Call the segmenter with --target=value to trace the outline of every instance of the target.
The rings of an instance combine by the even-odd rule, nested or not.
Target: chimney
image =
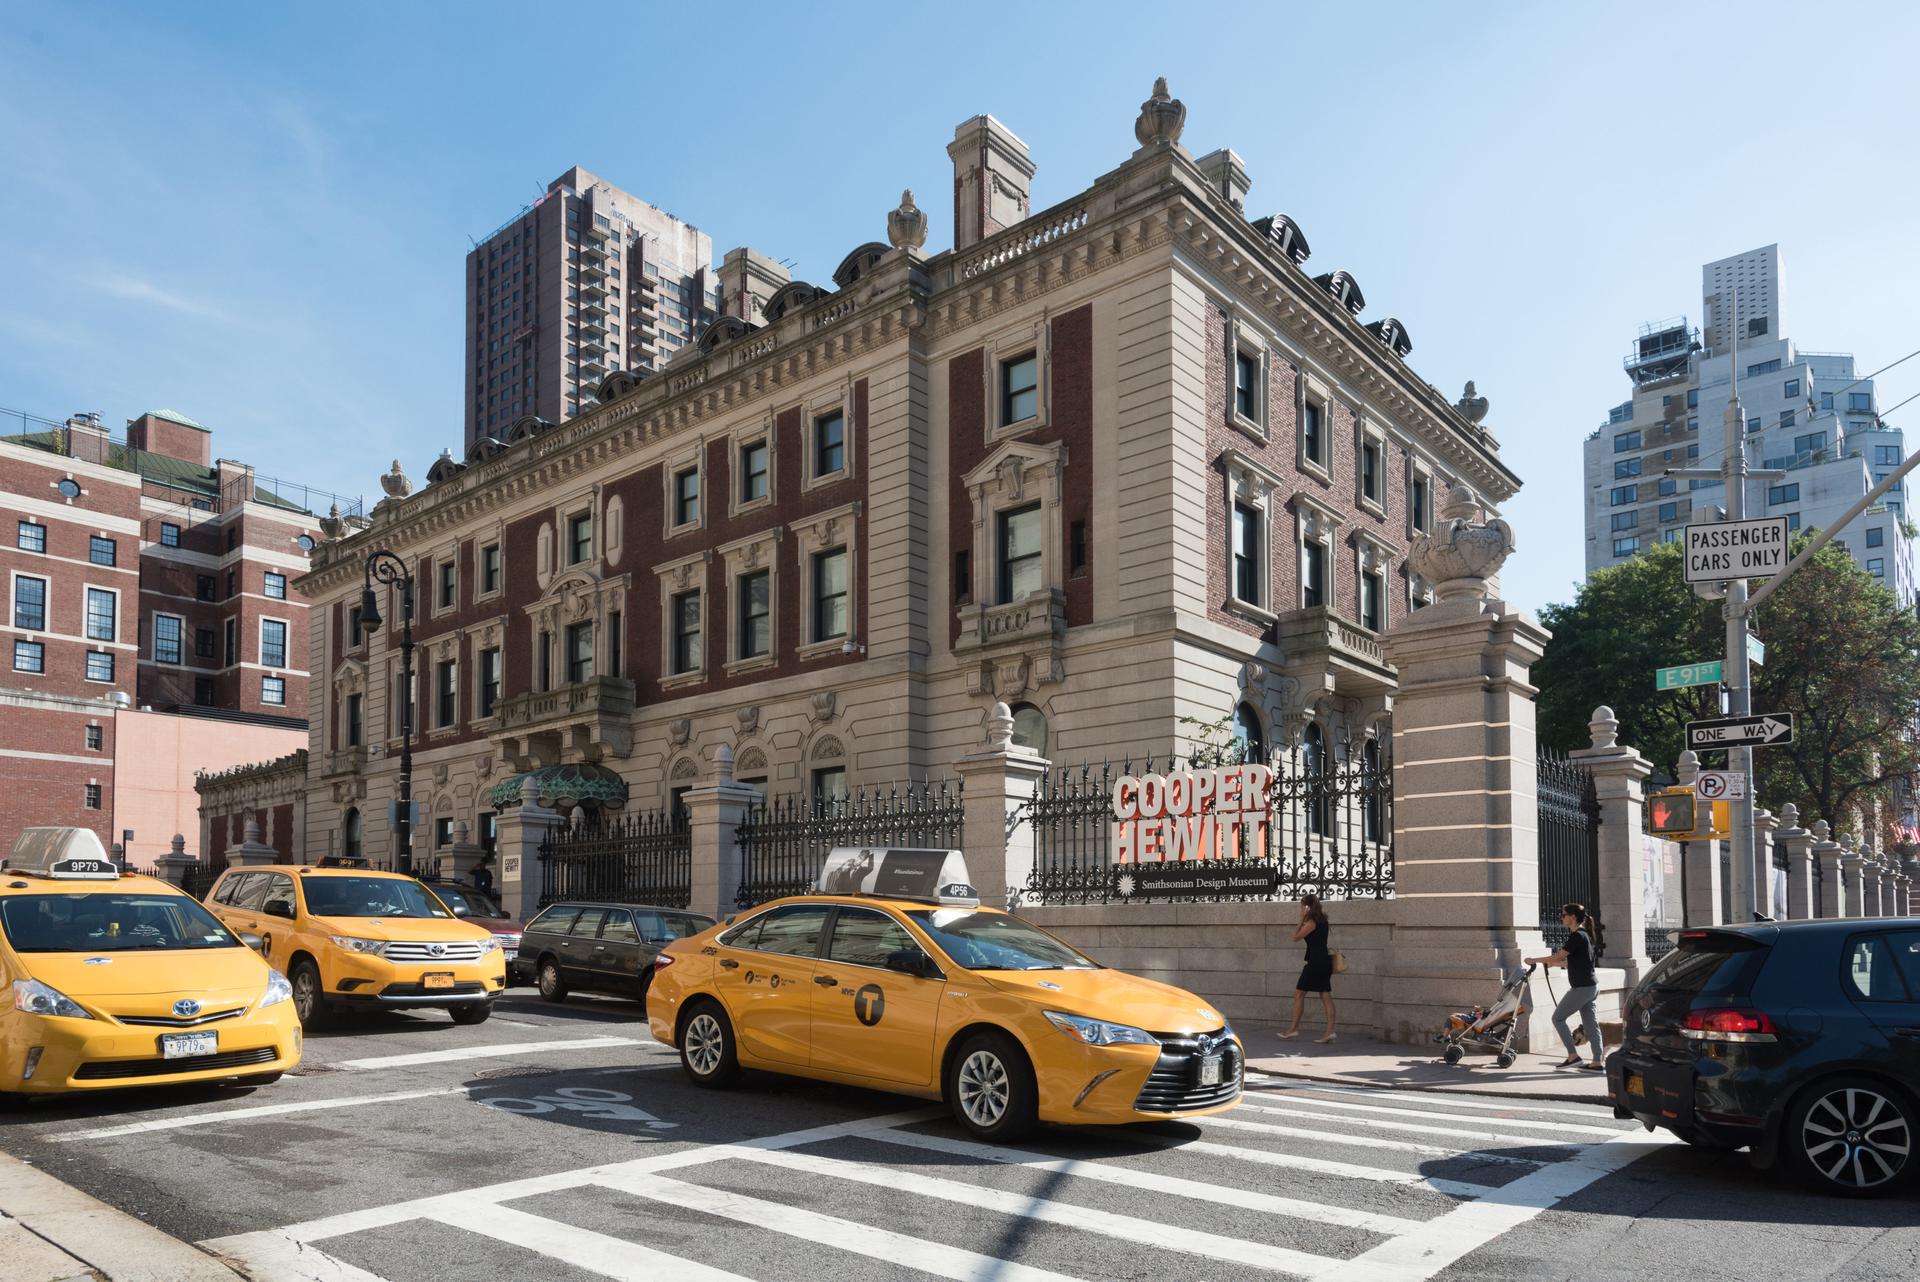
[[[76,413],[66,421],[66,452],[69,457],[99,464],[109,464],[110,440],[108,430],[102,425],[99,413]]]
[[[954,249],[962,250],[1023,220],[1030,214],[1029,191],[1035,169],[1026,144],[991,115],[977,115],[959,125],[947,150],[954,164],[955,215],[954,220]]]
[[[722,314],[743,319],[757,326],[765,323],[764,306],[779,289],[791,282],[792,276],[787,268],[751,248],[741,247],[726,252],[720,270],[722,297]]]
[[[1226,199],[1233,206],[1244,211],[1245,201],[1251,182],[1241,158],[1230,149],[1220,148],[1198,159],[1197,165],[1205,177],[1209,188]]]
[[[231,510],[239,504],[253,501],[255,497],[255,469],[250,465],[228,459],[219,459],[215,468],[224,511]]]

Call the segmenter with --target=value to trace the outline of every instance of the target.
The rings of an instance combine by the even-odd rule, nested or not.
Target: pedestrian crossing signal
[[[1674,789],[1652,794],[1646,800],[1646,830],[1653,835],[1685,839],[1696,831],[1696,799],[1693,789]]]

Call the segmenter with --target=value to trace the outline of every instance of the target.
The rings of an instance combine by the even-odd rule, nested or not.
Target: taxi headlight
[[[1086,1044],[1100,1046],[1123,1044],[1159,1045],[1158,1039],[1150,1033],[1135,1027],[1061,1012],[1045,1011],[1045,1016],[1054,1026],[1067,1035]]]
[[[38,1015],[91,1019],[89,1013],[59,991],[37,980],[15,980],[12,986],[14,1007],[18,1010]]]
[[[271,971],[269,981],[264,995],[258,1004],[258,1008],[264,1008],[288,1000],[293,995],[289,981],[279,971]]]
[[[376,955],[384,954],[386,941],[344,936],[332,936],[331,941],[337,946],[349,952]]]
[[[503,945],[500,937],[490,935],[483,944],[481,956],[483,957],[501,949]]]

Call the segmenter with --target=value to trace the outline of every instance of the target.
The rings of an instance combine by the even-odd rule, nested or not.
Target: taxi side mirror
[[[265,942],[261,935],[251,932],[239,932],[239,938],[242,943],[257,953],[264,954]]]
[[[899,949],[888,954],[885,967],[890,970],[916,977],[925,978],[940,977],[940,972],[932,959],[918,949]]]
[[[290,920],[294,919],[295,914],[292,903],[281,901],[269,901],[262,905],[262,911],[267,915]]]

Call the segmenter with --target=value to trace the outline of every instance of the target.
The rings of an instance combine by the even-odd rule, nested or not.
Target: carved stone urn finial
[[[1136,138],[1141,146],[1178,144],[1184,128],[1186,109],[1181,101],[1171,97],[1165,77],[1158,77],[1155,82],[1152,95],[1142,105],[1135,127]]]
[[[1780,819],[1782,830],[1798,829],[1799,812],[1797,806],[1790,802],[1783,806],[1780,812]]]
[[[1488,596],[1488,581],[1516,548],[1512,528],[1500,518],[1485,520],[1482,506],[1468,485],[1455,481],[1441,510],[1443,525],[1431,535],[1417,536],[1407,558],[1411,569],[1432,584],[1441,603],[1483,600]]]
[[[387,497],[395,500],[404,499],[412,492],[413,485],[404,472],[400,462],[396,457],[393,461],[389,472],[381,476],[380,483]]]
[[[889,242],[896,248],[907,248],[918,249],[924,246],[928,232],[928,217],[915,203],[911,189],[903,191],[900,206],[887,216]]]
[[[987,719],[986,736],[989,749],[994,752],[1005,753],[1011,751],[1014,720],[1010,707],[1003,701],[996,701]]]
[[[1603,704],[1595,710],[1589,723],[1591,747],[1596,750],[1610,750],[1617,747],[1617,737],[1620,724],[1613,710]]]
[[[1829,842],[1831,834],[1830,826],[1826,820],[1822,819],[1815,822],[1811,831],[1817,842],[1825,844]]]
[[[1488,398],[1477,394],[1475,381],[1467,380],[1462,396],[1455,404],[1456,409],[1471,422],[1478,424],[1485,418],[1489,408]]]
[[[345,530],[345,522],[341,516],[337,503],[331,505],[328,515],[319,520],[319,527],[324,535],[330,540],[340,538]]]

